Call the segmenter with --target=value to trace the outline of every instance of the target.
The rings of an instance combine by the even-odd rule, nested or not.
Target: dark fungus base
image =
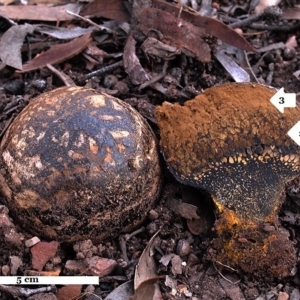
[[[156,109],[156,115],[161,135],[161,149],[170,171],[181,182],[210,192],[220,214],[215,226],[217,235],[212,244],[212,248],[207,257],[220,265],[226,265],[231,268],[241,269],[249,274],[259,276],[264,280],[266,275],[270,280],[287,276],[296,262],[295,249],[287,234],[277,229],[278,222],[277,213],[284,199],[282,195],[286,183],[300,174],[300,161],[299,148],[287,133],[300,119],[299,108],[287,109],[282,115],[269,101],[277,90],[257,84],[227,84],[211,88],[183,105],[166,103]]]

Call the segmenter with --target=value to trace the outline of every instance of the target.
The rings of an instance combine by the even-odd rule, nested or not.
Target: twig
[[[141,228],[135,231],[130,234],[125,234],[124,236],[126,241],[127,241],[133,237],[134,236],[145,231],[145,227],[141,227]]]
[[[165,61],[163,67],[162,73],[152,78],[148,81],[140,85],[139,90],[141,90],[160,80],[166,76],[166,73],[168,65],[168,61]]]
[[[281,25],[275,25],[257,24],[253,24],[249,26],[249,28],[257,30],[275,31],[280,31],[287,32],[298,29],[300,28],[300,22],[296,23],[298,24],[292,25],[285,25],[287,26]]]
[[[100,30],[102,31],[106,31],[108,33],[112,33],[114,32],[110,29],[106,27],[99,25],[91,20],[89,19],[72,12],[68,10],[64,10],[67,11],[65,12],[80,19],[85,21],[90,24],[96,27]]]
[[[122,235],[120,235],[119,240],[121,250],[122,254],[122,256],[123,260],[127,263],[129,263],[129,259],[127,253],[126,240],[124,236]]]
[[[232,284],[238,284],[241,280],[241,279],[235,282],[233,282],[229,279],[227,278],[216,268],[215,263],[214,261],[213,264],[213,265],[215,269],[221,277]],[[226,267],[232,270],[237,272],[236,270],[219,262],[217,261],[215,261],[221,265]]]
[[[76,85],[72,79],[67,75],[65,73],[61,72],[53,66],[50,64],[48,64],[46,65],[48,69],[56,75],[63,81],[66,86],[76,86]]]
[[[272,6],[268,7],[261,13],[255,16],[253,16],[243,20],[235,22],[229,25],[232,29],[236,28],[240,28],[248,26],[252,24],[255,22],[265,18],[266,19],[278,19],[280,18],[282,14],[282,10],[279,7],[275,6]]]
[[[39,288],[35,289],[24,288],[16,286],[0,285],[0,290],[1,290],[10,294],[14,297],[16,298],[21,297],[28,297],[32,295],[44,292],[56,292],[57,288],[53,285],[46,287]]]
[[[84,80],[86,80],[91,79],[91,78],[96,76],[100,76],[113,71],[117,69],[119,67],[123,66],[123,60],[118,62],[117,62],[113,64],[103,67],[102,68],[95,71],[89,73],[84,76]]]

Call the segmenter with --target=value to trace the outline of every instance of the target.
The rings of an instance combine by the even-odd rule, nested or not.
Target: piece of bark
[[[228,26],[217,20],[209,17],[201,16],[199,13],[187,11],[183,9],[180,15],[182,19],[191,23],[195,26],[199,27],[204,29],[206,33],[216,37],[226,43],[246,51],[252,52],[256,52],[256,49],[252,45],[236,32],[232,29],[228,27]],[[159,8],[165,12],[168,12],[178,16],[180,11],[180,7],[171,4],[164,1],[158,0],[153,0],[151,5],[155,8]]]
[[[206,36],[206,33],[204,28],[197,27],[190,23],[182,19],[178,18],[172,14],[156,8],[146,8],[140,12],[139,20],[140,22],[137,28],[143,32],[146,36],[152,33],[159,36],[162,43],[168,44],[176,47],[180,51],[188,56],[195,57],[200,61],[207,62],[211,61],[210,47],[202,38]]]

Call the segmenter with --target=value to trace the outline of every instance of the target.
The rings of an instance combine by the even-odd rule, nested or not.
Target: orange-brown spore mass
[[[191,101],[187,101],[184,105],[165,103],[156,110],[156,116],[161,133],[161,143],[162,151],[170,169],[177,179],[184,183],[190,184],[210,191],[220,205],[234,207],[239,217],[250,220],[263,220],[273,213],[277,202],[273,200],[278,198],[286,181],[300,174],[300,158],[297,145],[287,134],[288,130],[300,120],[299,108],[287,109],[283,115],[270,103],[270,98],[275,94],[276,90],[257,84],[226,84],[209,89]]]
[[[161,135],[161,149],[170,170],[177,179],[183,183],[209,191],[219,211],[223,214],[216,224],[216,229],[221,238],[215,240],[216,249],[221,252],[214,255],[214,259],[234,267],[246,266],[243,261],[250,262],[252,255],[256,255],[260,251],[268,256],[261,264],[254,264],[244,270],[252,273],[262,269],[266,270],[273,264],[280,260],[273,246],[280,244],[287,254],[286,264],[282,273],[287,274],[287,270],[295,263],[295,252],[291,242],[276,231],[271,239],[269,233],[263,233],[259,228],[266,222],[274,223],[278,220],[276,214],[282,203],[285,184],[300,174],[300,163],[299,146],[286,134],[300,119],[299,108],[285,109],[284,114],[280,113],[270,101],[276,90],[259,84],[236,83],[213,87],[183,105],[166,103],[156,109],[156,116]],[[246,245],[238,242],[245,234],[254,243]],[[278,273],[273,272],[272,276],[280,277]]]

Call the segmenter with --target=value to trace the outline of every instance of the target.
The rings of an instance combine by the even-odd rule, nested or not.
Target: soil
[[[134,232],[121,233],[116,239],[107,239],[94,244],[87,233],[80,243],[61,241],[55,255],[50,255],[37,265],[34,247],[25,246],[25,242],[33,238],[23,225],[14,220],[5,206],[0,206],[0,276],[10,275],[17,276],[44,274],[48,276],[60,271],[62,275],[101,275],[99,285],[79,287],[78,299],[103,299],[123,283],[133,280],[137,263],[152,236],[158,232],[160,243],[153,248],[157,277],[162,299],[225,299],[267,300],[278,299],[300,299],[300,275],[298,268],[300,242],[300,207],[299,178],[289,183],[280,183],[283,196],[276,224],[266,223],[264,228],[265,232],[271,232],[276,228],[285,242],[275,246],[277,261],[272,267],[274,276],[265,272],[253,274],[251,269],[221,264],[211,257],[216,258],[216,248],[221,254],[223,250],[218,239],[219,212],[210,194],[203,190],[180,183],[173,177],[161,155],[164,182],[161,194],[158,201],[148,213],[147,220]],[[152,53],[141,52],[142,42],[136,35],[136,52],[141,66],[155,78],[159,75],[159,79],[148,84],[132,82],[132,76],[126,73],[121,63],[111,67],[120,60],[112,55],[104,58],[105,68],[93,65],[92,71],[103,68],[96,76],[89,76],[91,61],[87,61],[87,53],[81,53],[66,61],[56,65],[60,73],[54,74],[47,68],[25,73],[16,73],[12,67],[3,67],[1,72],[0,121],[1,138],[8,127],[24,107],[35,97],[47,91],[66,85],[62,74],[66,75],[78,85],[90,87],[113,95],[126,102],[139,111],[150,124],[158,140],[161,139],[154,112],[156,107],[165,101],[182,104],[198,95],[205,89],[234,81],[213,54],[210,61],[201,61],[187,51],[183,54],[162,59]],[[286,47],[280,48],[274,47],[265,52],[249,53],[248,59],[255,75],[259,82],[278,89],[283,87],[286,93],[296,93],[299,100],[299,78],[293,73],[299,70],[300,51],[298,45],[290,50]],[[292,36],[300,44],[300,31],[296,28],[284,32],[279,29],[255,31],[247,27],[243,29],[248,42],[257,48],[282,42],[286,43]],[[215,1],[215,6],[219,9],[224,8],[222,15],[237,18],[248,13],[246,1],[225,1]],[[46,293],[50,299],[71,299],[58,294],[55,289],[36,294],[35,298],[23,295],[16,296],[18,289],[6,291],[0,281],[0,298],[4,300],[17,299],[44,299]],[[127,35],[116,30],[114,34],[98,47],[110,54],[124,51]],[[253,241],[245,236],[240,236],[239,242],[245,250]],[[214,52],[217,43],[215,38],[204,36],[206,42]],[[107,267],[108,272],[100,273],[99,268],[95,270],[92,259]],[[294,20],[281,20],[279,24],[270,22],[272,26],[296,24]],[[280,3],[282,9],[287,8],[293,1]],[[148,74],[144,73],[140,76],[134,77],[137,82]],[[288,273],[282,265],[293,266]],[[95,21],[100,23],[104,20],[96,17]],[[286,242],[290,247],[281,247]],[[98,35],[93,41],[101,40]],[[42,242],[52,242],[43,238]],[[31,291],[38,286],[30,286]],[[232,53],[231,57],[235,60],[236,56]],[[256,259],[260,260],[258,251]],[[5,203],[4,198],[0,203]]]

